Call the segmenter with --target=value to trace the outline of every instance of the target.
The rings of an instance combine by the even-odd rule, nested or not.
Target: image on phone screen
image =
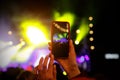
[[[52,24],[52,53],[53,53],[55,57],[68,57],[69,47],[69,39],[70,33],[69,35],[70,30],[69,29],[70,27],[68,22],[64,22],[54,21]]]

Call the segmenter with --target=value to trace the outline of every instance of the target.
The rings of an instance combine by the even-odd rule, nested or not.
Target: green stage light
[[[77,34],[75,42],[76,41],[77,41],[77,45],[79,41],[80,44],[80,42],[88,33],[90,29],[86,20],[84,19],[83,19],[80,24],[79,28],[80,32],[81,33]]]
[[[54,11],[53,18],[54,20],[59,21],[66,21],[70,23],[71,29],[73,25],[75,20],[75,15],[74,14],[69,12],[66,12],[62,14],[58,13],[60,12]]]

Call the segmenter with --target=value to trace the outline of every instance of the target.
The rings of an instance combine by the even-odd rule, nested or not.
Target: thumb
[[[73,42],[74,41],[70,40],[69,45],[69,52],[72,53],[70,52],[75,52],[74,45],[73,46]]]

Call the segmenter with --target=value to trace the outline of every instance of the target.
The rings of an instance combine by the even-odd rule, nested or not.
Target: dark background
[[[119,70],[120,65],[120,61],[119,59],[115,60],[107,60],[104,58],[104,54],[107,53],[118,53],[120,56],[120,46],[119,48],[120,43],[119,40],[120,42],[119,35],[119,30],[118,13],[118,8],[117,1],[115,0],[114,1],[112,0],[108,1],[110,0],[102,0],[100,1],[96,1],[97,5],[96,3],[97,16],[94,29],[95,33],[95,39],[94,43],[96,46],[96,50],[91,54],[92,64],[93,67],[92,68],[93,72],[97,73],[101,73],[105,75],[111,77],[109,78],[113,80],[117,80],[119,79],[119,75],[120,69]]]

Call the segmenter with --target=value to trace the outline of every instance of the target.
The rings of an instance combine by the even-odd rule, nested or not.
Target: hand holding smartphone
[[[69,54],[69,47],[70,33],[70,26],[69,22],[63,21],[54,21],[52,22],[51,31],[51,35],[52,49],[52,54],[53,54],[55,58],[65,58],[69,56],[68,52]]]

